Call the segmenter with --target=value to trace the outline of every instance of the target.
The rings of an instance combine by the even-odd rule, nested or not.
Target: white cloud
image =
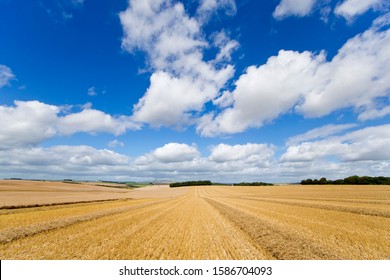
[[[191,146],[183,143],[168,143],[161,147],[157,148],[151,152],[138,157],[135,161],[135,164],[139,166],[145,166],[159,169],[164,170],[168,170],[173,167],[178,168],[177,164],[183,167],[182,163],[188,165],[188,164],[197,160],[201,156],[195,145]]]
[[[98,149],[87,146],[55,146],[46,148],[40,147],[29,147],[0,150],[0,176],[5,178],[14,177],[50,179],[62,179],[67,178],[91,180],[136,180],[141,181],[166,180],[179,180],[177,181],[208,179],[217,182],[261,181],[276,182],[292,182],[307,178],[324,177],[340,178],[356,174],[360,174],[376,176],[387,174],[390,166],[389,139],[388,131],[390,127],[388,126],[374,127],[354,131],[337,137],[331,137],[317,141],[301,143],[293,147],[301,147],[300,153],[289,148],[278,162],[274,153],[275,147],[269,144],[251,143],[236,145],[218,144],[210,149],[210,154],[202,156],[194,145],[175,143],[169,143],[134,159],[107,149]],[[327,157],[338,157],[342,162]]]
[[[163,70],[170,67],[171,62],[184,59],[185,54],[194,52],[198,48],[208,44],[200,37],[200,27],[198,22],[194,18],[190,18],[185,12],[184,7],[181,3],[172,4],[168,1],[157,0],[133,0],[129,2],[129,6],[126,11],[120,13],[120,18],[124,32],[124,36],[122,39],[122,47],[126,50],[130,52],[137,49],[146,51],[150,57],[150,62],[154,68]]]
[[[90,96],[96,96],[97,94],[96,88],[93,86],[89,88],[88,87],[87,94]]]
[[[374,109],[376,108],[370,109],[369,109],[361,113],[358,117],[359,120],[364,121],[379,118],[383,117],[390,114],[390,106],[386,106],[386,107],[379,109]]]
[[[390,165],[390,161],[361,161],[335,162],[322,159],[320,160],[301,162],[293,162],[289,161],[280,163],[277,167],[278,172],[276,174],[279,176],[276,182],[297,182],[307,178],[318,178],[325,177],[332,180],[354,175],[381,176],[387,176]]]
[[[382,104],[377,104],[377,99],[389,96],[390,92],[390,30],[378,31],[374,29],[370,29],[365,32],[356,36],[348,41],[339,51],[337,55],[330,62],[324,63],[319,67],[315,77],[312,81],[312,89],[305,94],[305,101],[297,107],[297,110],[310,117],[318,117],[326,115],[338,109],[352,107],[356,109],[360,114],[378,106],[382,106]]]
[[[122,147],[126,146],[125,145],[123,142],[119,141],[116,139],[111,141],[107,144],[108,146],[108,147],[112,148],[119,147],[117,146]]]
[[[190,77],[178,78],[173,77],[165,72],[157,72],[152,75],[151,79],[151,84],[146,93],[134,107],[134,114],[133,118],[137,121],[150,123],[154,126],[159,126],[163,125],[170,126],[174,126],[178,123],[184,124],[189,124],[190,116],[187,114],[188,110],[200,110],[202,107],[204,102],[209,98],[207,95],[202,96],[202,91],[197,87],[193,85],[193,81]]]
[[[230,106],[233,105],[234,101],[233,96],[228,90],[221,92],[220,96],[213,100],[212,103],[216,106],[220,107],[221,108],[225,108]]]
[[[267,63],[258,67],[254,66],[248,67],[245,73],[239,77],[235,84],[236,88],[231,92],[226,92],[214,101],[216,105],[223,107],[229,106],[216,116],[212,113],[203,116],[198,123],[197,130],[202,136],[212,136],[242,132],[251,127],[259,127],[285,113],[293,110],[307,117],[321,117],[340,109],[347,108],[353,108],[361,120],[388,115],[388,105],[390,94],[390,29],[382,29],[389,23],[388,18],[384,16],[374,22],[371,28],[347,41],[331,61],[326,61],[325,52],[317,54],[306,51],[301,53],[281,50],[278,55],[268,59]]]
[[[199,16],[201,21],[203,21],[208,20],[210,16],[218,10],[223,9],[227,15],[233,15],[235,14],[237,10],[236,5],[234,0],[201,0],[200,6],[198,7],[197,12],[198,16]]]
[[[313,8],[316,1],[317,0],[281,0],[280,4],[278,5],[273,13],[274,18],[279,19],[284,19],[285,17],[292,16],[297,16],[301,17],[306,16],[310,14]]]
[[[0,63],[0,88],[5,86],[9,84],[9,80],[10,81],[15,78],[15,76],[10,68],[4,65],[1,65]]]
[[[236,88],[231,94],[234,103],[233,107],[227,108],[218,115],[212,121],[212,115],[206,115],[200,122],[197,128],[200,134],[206,136],[214,136],[220,134],[226,134],[242,132],[250,127],[259,127],[291,109],[298,101],[304,92],[309,90],[309,85],[304,82],[312,80],[319,64],[323,62],[324,58],[323,54],[315,56],[309,52],[300,53],[292,51],[287,51],[281,50],[277,56],[269,58],[266,64],[259,67],[253,66],[248,67],[245,74],[241,75],[235,84]]]
[[[15,107],[0,106],[0,149],[30,145],[34,145],[39,143],[56,135],[55,125],[57,121],[57,115],[59,112],[59,108],[55,106],[49,105],[36,101],[23,102],[21,101],[15,101]]]
[[[330,0],[281,0],[273,13],[274,19],[281,20],[287,17],[292,16],[302,17],[310,15],[314,11],[319,10],[321,19],[325,22],[327,22],[331,11]],[[359,16],[371,9],[375,11],[385,12],[389,10],[390,4],[387,0],[345,0],[343,1],[339,1],[334,10],[335,14],[343,17],[350,23],[358,16]]]
[[[108,133],[112,133],[118,135],[125,133],[128,129],[137,129],[138,125],[133,122],[130,117],[126,116],[113,117],[101,111],[96,110],[92,109],[85,109],[82,111],[77,113],[73,113],[62,117],[58,119],[57,127],[60,134],[69,135],[79,132],[91,133],[92,134],[105,132]]]
[[[259,180],[262,173],[272,167],[275,147],[267,144],[258,144],[250,143],[239,145],[234,145],[220,144],[211,148],[211,152],[209,156],[201,156],[199,152],[194,145],[181,144],[177,143],[169,143],[149,153],[137,158],[134,162],[139,172],[162,178],[180,180],[209,179],[217,181],[229,181],[234,182],[248,178],[254,178],[254,180]]]
[[[321,6],[319,10],[320,14],[320,18],[324,23],[328,23],[329,19],[329,15],[331,14],[332,10],[330,6],[327,4],[329,4],[327,0],[322,7]]]
[[[129,52],[140,50],[146,52],[150,66],[154,72],[151,76],[149,89],[134,107],[133,117],[136,121],[147,123],[153,126],[173,126],[178,127],[189,124],[196,114],[202,110],[205,103],[217,97],[219,91],[233,75],[234,69],[232,65],[227,65],[224,61],[230,60],[230,54],[237,46],[236,42],[227,38],[226,34],[224,40],[221,39],[217,47],[220,51],[217,60],[205,61],[203,57],[203,51],[211,46],[204,38],[201,27],[202,21],[198,18],[190,17],[186,12],[182,3],[172,3],[168,1],[149,1],[134,0],[129,2],[129,6],[126,11],[119,13],[124,33],[122,40],[122,47]],[[220,6],[232,1],[204,1],[202,5],[208,6],[207,11],[214,10],[214,5]]]
[[[242,161],[246,163],[254,163],[261,164],[271,160],[274,155],[274,149],[272,146],[265,144],[260,144],[249,143],[242,145],[233,145],[221,144],[214,146],[211,150],[210,160],[216,162],[221,162]]]
[[[130,159],[126,156],[104,149],[97,149],[87,146],[55,146],[47,148],[38,147],[24,148],[20,148],[3,151],[0,150],[0,176],[5,177],[39,178],[46,179],[52,178],[61,179],[70,177],[87,178],[98,180],[100,178],[104,178],[108,173],[111,178],[117,175],[121,175],[127,172],[131,172]]]
[[[290,146],[295,145],[301,142],[305,142],[311,140],[318,139],[322,139],[327,137],[333,135],[337,134],[349,129],[353,128],[357,126],[357,124],[344,124],[338,125],[331,124],[310,130],[305,133],[288,138],[285,145]]]
[[[372,26],[373,26],[372,29],[376,29],[374,28],[380,29],[387,26],[387,28],[390,24],[390,12],[388,12],[379,17],[374,20]]]
[[[180,127],[182,125],[186,125],[191,124],[192,114],[193,111],[201,111],[205,103],[215,97],[217,94],[219,86],[208,82],[201,82],[198,78],[194,78],[190,76],[175,77],[165,72],[155,72],[151,78],[151,84],[144,96],[139,101],[134,107],[134,111],[133,120],[141,122],[146,122],[157,127],[165,125],[166,126]],[[230,76],[230,68],[225,71],[221,71],[216,75]],[[211,76],[216,79],[220,78],[217,76]],[[204,69],[208,72],[209,69]],[[224,76],[222,80],[226,79]]]
[[[2,125],[0,127],[0,149],[6,149],[25,146],[36,145],[48,139],[60,134],[69,135],[79,132],[91,133],[92,134],[104,132],[118,135],[124,133],[130,129],[137,129],[140,127],[132,121],[128,116],[113,117],[101,111],[88,108],[84,108],[81,112],[75,113],[69,113],[66,107],[61,107],[50,105],[37,101],[15,101],[15,106],[0,106],[0,121]]]
[[[214,41],[213,44],[220,50],[215,59],[216,62],[223,61],[230,61],[232,52],[237,49],[239,45],[237,41],[233,40],[232,40],[226,35],[225,31],[221,31],[221,32],[216,33],[212,36]]]
[[[369,127],[353,131],[340,136],[334,136],[319,140],[309,142],[305,141],[301,143],[294,144],[288,147],[286,151],[281,157],[281,161],[313,161],[330,157],[335,157],[340,160],[345,161],[377,161],[390,160],[390,125],[377,126]]]
[[[195,146],[190,146],[186,144],[174,143],[169,143],[153,151],[152,154],[154,158],[161,162],[178,162],[189,161],[199,157],[200,154]]]
[[[387,0],[344,0],[341,4],[337,5],[334,12],[338,15],[344,17],[347,21],[351,22],[352,21],[358,16],[365,13],[366,12],[371,9],[376,10],[384,10],[388,9],[390,4]]]

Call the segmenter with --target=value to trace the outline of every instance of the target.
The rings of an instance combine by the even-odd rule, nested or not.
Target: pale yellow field
[[[126,200],[77,203],[72,204],[0,210],[0,259],[209,259],[390,259],[390,186],[283,186],[261,187],[226,187],[220,186],[169,188],[165,186],[155,186],[126,192]]]
[[[107,200],[126,199],[149,197],[159,197],[163,196],[170,197],[179,195],[183,192],[178,190],[170,192],[161,192],[161,189],[167,189],[167,186],[158,186],[148,187],[146,191],[136,192],[132,190],[123,188],[99,186],[99,184],[86,183],[78,184],[65,183],[61,182],[16,180],[0,180],[0,209],[26,207],[26,206],[51,205],[69,203]],[[110,184],[114,186],[115,184]]]

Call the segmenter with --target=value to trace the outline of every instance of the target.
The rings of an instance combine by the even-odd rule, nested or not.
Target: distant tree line
[[[214,183],[209,180],[204,180],[202,181],[192,181],[178,182],[172,183],[168,186],[173,187],[192,186],[212,185],[227,185],[223,183]],[[243,182],[239,183],[230,184],[228,185],[239,186],[273,186],[273,184],[262,182]]]
[[[101,180],[99,181],[103,183],[118,184],[126,184],[131,182],[121,181],[115,181],[105,180]]]
[[[75,181],[71,179],[63,179],[62,183],[63,181],[63,183],[76,184],[80,184],[80,182]]]
[[[207,185],[212,185],[212,182],[209,180],[205,180],[203,181],[192,181],[178,182],[172,183],[168,186],[173,187],[192,186]]]
[[[260,182],[240,182],[242,183],[238,183],[232,184],[235,186],[272,186],[274,185],[270,183]]]
[[[328,180],[324,177],[320,178],[319,180],[317,179],[310,179],[302,180],[301,183],[303,185],[324,185],[328,184],[337,185],[390,185],[390,177],[386,177],[380,176],[379,177],[361,176],[353,175],[355,176],[350,176],[343,179],[332,180]]]

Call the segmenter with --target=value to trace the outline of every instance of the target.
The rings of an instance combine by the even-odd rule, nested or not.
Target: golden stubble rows
[[[342,198],[347,193],[342,187],[329,189],[325,194],[326,187],[318,190],[323,192],[317,206],[314,202],[316,193],[309,197],[304,189],[290,187],[269,189],[261,197],[261,192],[254,194],[253,190],[234,188],[228,190],[220,188],[203,189],[204,197],[222,211],[254,239],[266,247],[277,259],[390,259],[390,204],[389,187],[381,187],[371,186],[371,192],[366,191],[370,187],[353,189],[351,196],[358,196],[359,189],[371,199],[368,204],[366,199],[360,199],[365,196],[361,194],[359,199],[355,201],[350,201],[342,206],[337,198],[337,191]],[[380,197],[378,206],[372,201],[378,190],[386,195]],[[296,194],[289,194],[288,198],[280,198],[280,195],[284,195],[292,190]],[[275,199],[275,193],[279,190],[280,194]]]
[[[137,199],[18,209],[4,209],[0,211],[0,259],[206,259],[390,259],[390,214],[390,187],[366,186],[325,186],[321,187],[305,186],[249,187],[227,187],[207,186],[183,188],[174,190],[167,188],[146,189],[137,194]]]
[[[149,205],[87,221],[72,224],[68,226],[50,230],[5,243],[1,245],[2,258],[22,259],[263,259],[268,257],[246,234],[238,230],[216,210],[202,199],[198,197],[196,188],[192,188],[186,195],[178,198],[157,201],[153,204],[149,201]]]

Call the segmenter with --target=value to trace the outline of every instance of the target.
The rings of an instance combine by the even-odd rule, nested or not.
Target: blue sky
[[[390,176],[390,3],[383,0],[279,0],[260,1],[208,0],[175,1],[149,0],[113,1],[71,0],[45,0],[37,1],[1,0],[0,6],[0,178],[14,177],[47,179],[130,180],[136,181],[209,179],[219,182],[255,181],[292,182],[323,176],[332,179],[355,175]]]

